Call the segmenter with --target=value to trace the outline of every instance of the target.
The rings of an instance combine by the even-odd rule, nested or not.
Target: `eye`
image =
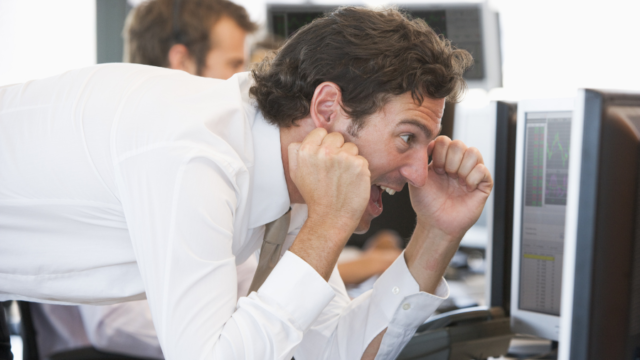
[[[410,143],[410,142],[413,138],[413,134],[404,134],[399,136],[403,139],[403,141],[406,143]]]

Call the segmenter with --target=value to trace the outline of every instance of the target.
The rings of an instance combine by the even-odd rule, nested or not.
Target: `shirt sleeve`
[[[387,329],[378,352],[376,359],[395,359],[413,335],[418,327],[428,319],[443,300],[449,296],[449,290],[446,281],[442,279],[433,295],[419,290],[419,286],[409,271],[403,253],[380,277],[376,282],[373,289],[352,300],[348,296],[343,282],[336,268],[332,273],[329,283],[336,295],[333,300],[318,317],[304,335],[304,339],[295,353],[296,360],[327,359],[360,359],[370,342],[383,330]]]
[[[144,284],[154,323],[165,358],[169,360],[188,359],[289,359],[310,325],[336,294],[329,285],[307,263],[292,255],[285,256],[259,291],[237,302],[237,275],[232,246],[235,231],[241,231],[235,212],[243,206],[238,195],[243,184],[242,174],[217,153],[211,153],[189,147],[172,146],[151,149],[130,155],[118,161],[118,185],[136,258]],[[299,292],[299,287],[310,291]]]

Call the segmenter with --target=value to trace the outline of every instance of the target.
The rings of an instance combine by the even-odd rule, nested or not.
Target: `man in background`
[[[243,7],[226,0],[208,0],[204,1],[186,0],[151,0],[142,4],[130,14],[123,32],[125,39],[125,61],[186,71],[191,74],[210,78],[227,79],[236,73],[246,70],[245,42],[246,36],[257,29],[257,25],[252,22]]]
[[[250,19],[244,8],[227,0],[151,0],[143,3],[129,14],[123,33],[125,40],[125,61],[186,71],[190,74],[225,80],[237,73],[246,70],[245,38],[258,28]],[[39,356],[44,359],[54,354],[74,349],[92,347],[102,351],[146,358],[162,359],[163,355],[158,341],[147,300],[104,306],[66,306],[34,303],[31,307],[38,339]],[[246,262],[238,266],[238,296],[246,296],[258,262],[251,256]]]

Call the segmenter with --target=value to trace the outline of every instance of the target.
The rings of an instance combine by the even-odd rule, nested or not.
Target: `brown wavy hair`
[[[230,17],[240,28],[249,33],[253,32],[257,29],[257,25],[251,21],[244,7],[227,0],[151,0],[144,2],[132,11],[128,18],[123,33],[126,43],[126,51],[125,61],[135,63],[163,67],[169,67],[168,53],[171,47],[177,43],[184,44],[195,61],[198,74],[202,73],[208,53],[214,45],[210,37],[212,28],[221,17]]]
[[[353,7],[342,7],[308,24],[293,35],[278,52],[266,57],[252,72],[255,82],[250,91],[263,115],[270,122],[281,127],[293,126],[299,120],[309,115],[310,103],[316,87],[324,81],[336,83],[342,91],[342,106],[353,122],[353,134],[363,125],[365,118],[381,109],[392,95],[400,95],[410,91],[415,102],[421,104],[425,97],[444,98],[455,103],[467,86],[461,75],[472,65],[472,57],[467,51],[454,48],[448,40],[438,35],[421,19],[415,19],[393,8],[380,11]]]

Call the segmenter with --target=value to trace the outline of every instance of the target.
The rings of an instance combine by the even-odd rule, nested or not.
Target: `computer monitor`
[[[569,150],[572,126],[572,114],[574,107],[574,99],[545,99],[518,102],[518,109],[515,170],[513,233],[511,304],[511,321],[513,332],[533,335],[558,342],[559,332],[565,224],[569,167]]]
[[[565,360],[640,359],[640,212],[638,208],[640,193],[639,176],[640,152],[640,95],[581,89],[578,93],[572,124],[569,164],[569,184],[566,208],[565,257],[561,311],[562,315],[558,358]]]
[[[408,12],[415,18],[423,18],[438,34],[442,34],[456,46],[470,52],[474,59],[474,66],[465,73],[464,77],[469,87],[489,89],[502,86],[502,69],[499,20],[498,13],[490,9],[487,2],[482,0],[472,0],[457,3],[445,2],[433,2],[418,4],[407,4],[397,3],[398,8]],[[311,2],[306,2],[281,4],[276,2],[267,4],[267,26],[270,33],[281,39],[287,39],[300,28],[326,13],[334,10],[340,6],[364,6],[365,2],[361,0],[354,0],[340,5],[322,5]]]
[[[516,104],[499,101],[494,101],[484,105],[461,103],[456,106],[453,139],[461,140],[468,146],[476,147],[482,154],[484,162],[494,179],[494,188],[486,203],[480,218],[469,230],[462,239],[461,246],[469,248],[485,249],[486,279],[485,301],[488,306],[501,306],[508,316],[510,306],[512,222],[513,216],[513,178],[515,162],[516,124],[517,108]]]
[[[511,256],[513,225],[513,204],[517,108],[516,104],[501,102],[495,102],[495,142],[492,173],[494,181],[494,188],[492,192],[491,204],[492,210],[488,217],[491,219],[487,230],[489,240],[486,247],[486,304],[492,308],[498,306],[503,308],[506,315],[510,316],[511,280]]]
[[[501,170],[506,164],[507,159],[501,156],[506,155],[509,126],[509,116],[512,115],[515,122],[515,105],[493,101],[485,105],[463,102],[456,105],[452,139],[462,141],[468,146],[476,147],[482,155],[486,166],[494,176],[498,166]],[[465,235],[461,243],[463,247],[485,249],[491,240],[494,217],[494,199],[496,191],[506,190],[500,186],[492,192],[478,220]],[[496,156],[502,157],[497,161]],[[504,216],[500,212],[499,217]]]

